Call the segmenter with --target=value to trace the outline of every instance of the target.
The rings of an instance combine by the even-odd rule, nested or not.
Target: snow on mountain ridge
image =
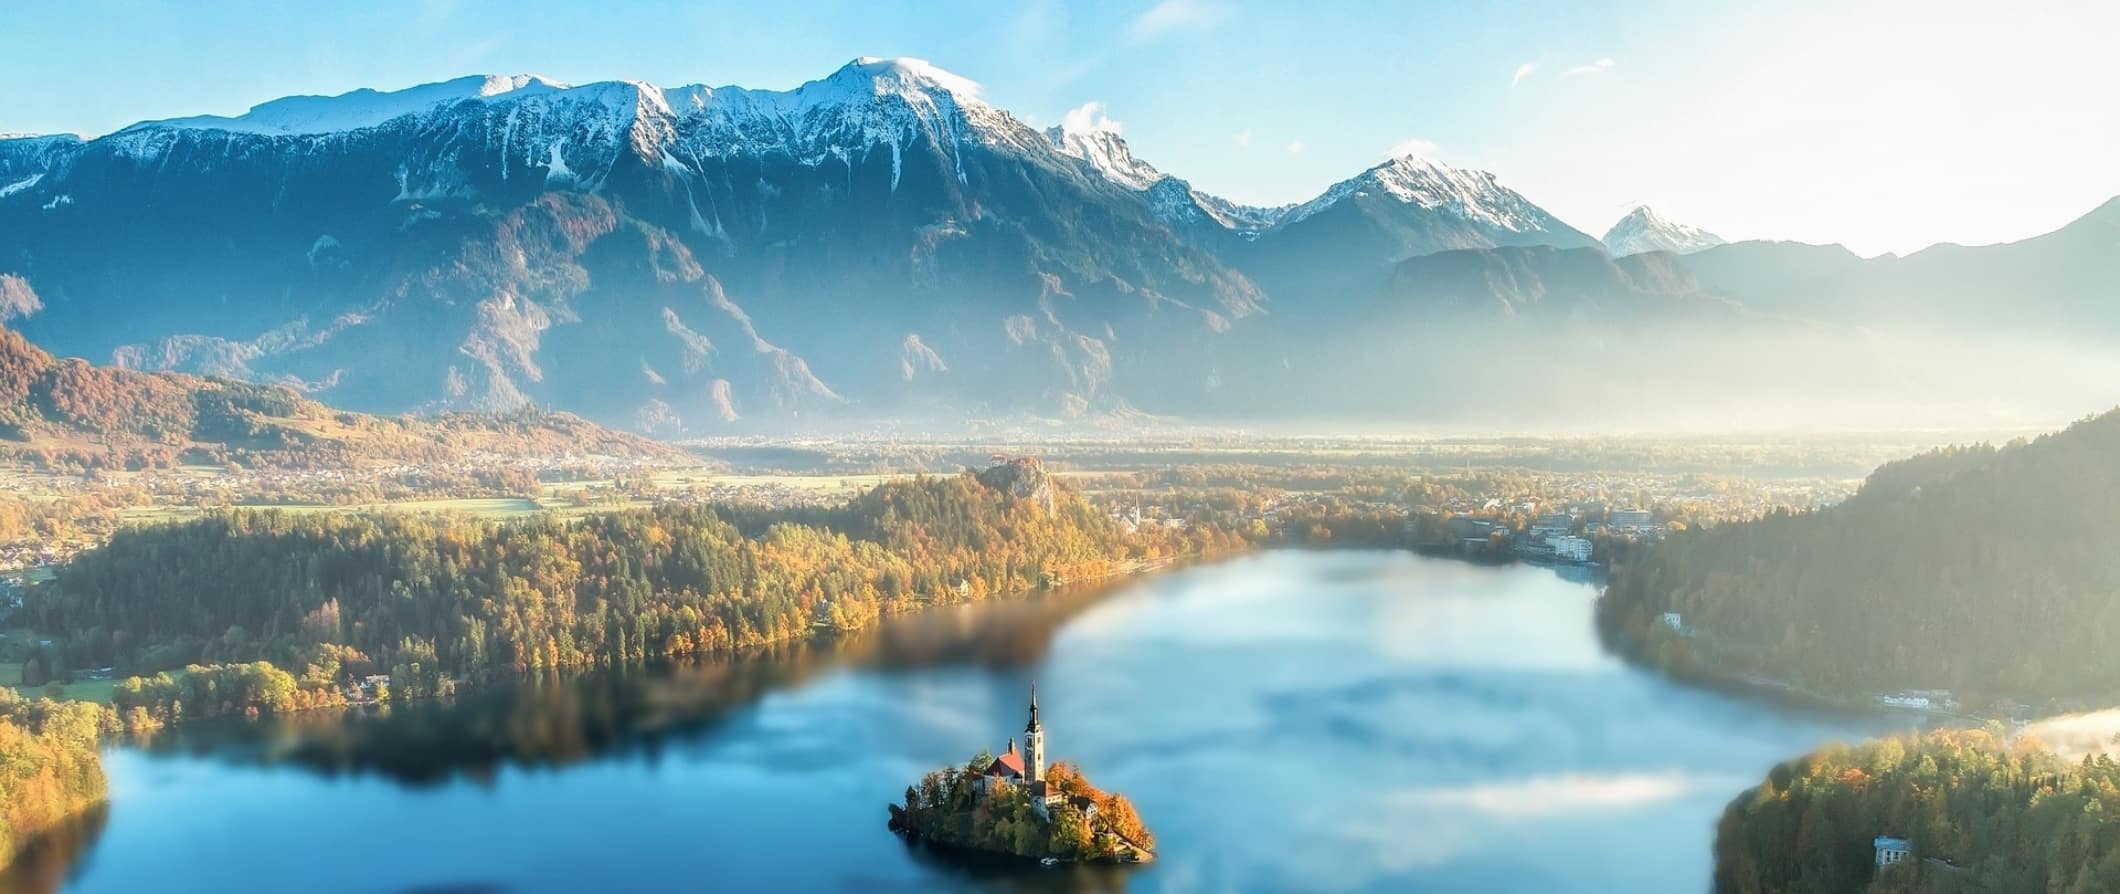
[[[1404,204],[1447,212],[1463,219],[1512,232],[1534,232],[1544,228],[1538,208],[1512,190],[1500,185],[1494,174],[1483,171],[1459,168],[1420,155],[1405,155],[1388,160],[1332,187],[1316,198],[1280,215],[1274,226],[1290,225],[1328,208],[1353,195],[1381,192]]]
[[[931,86],[948,92],[960,102],[976,102],[982,104],[982,86],[976,82],[943,69],[923,59],[907,57],[888,58],[865,56],[858,58],[834,74],[857,72],[866,77],[880,95],[887,88],[899,91],[924,90]]]
[[[925,131],[946,146],[966,139],[1023,151],[1048,148],[1041,136],[1006,113],[983,102],[980,85],[918,59],[861,57],[821,79],[784,91],[740,88],[686,88],[689,110],[682,114],[693,150],[704,156],[782,147],[806,163],[814,164],[832,156],[883,145],[896,154]]]
[[[1060,154],[1086,163],[1095,173],[1118,185],[1142,194],[1158,218],[1172,225],[1187,225],[1207,221],[1247,237],[1254,236],[1295,205],[1267,208],[1243,206],[1193,188],[1188,181],[1164,173],[1132,154],[1130,146],[1122,137],[1122,127],[1105,114],[1102,103],[1092,102],[1068,112],[1061,124],[1047,129],[1045,135]]]
[[[690,170],[684,160],[779,150],[811,165],[883,148],[897,161],[911,143],[927,138],[946,149],[966,141],[1048,155],[1054,151],[1040,134],[980,99],[980,85],[921,60],[861,57],[824,77],[784,91],[697,85],[663,88],[641,82],[605,81],[571,86],[533,75],[472,76],[388,92],[363,89],[332,97],[301,96],[262,103],[241,117],[201,116],[141,122],[112,135],[119,151],[139,159],[155,158],[196,134],[211,140],[213,134],[327,140],[387,128],[445,132],[452,141],[484,130],[500,140],[512,166],[525,165],[572,173],[609,169],[609,150],[629,143],[640,156],[675,171]],[[575,182],[592,189],[600,180],[576,178]],[[429,171],[424,175],[433,180],[447,172]]]
[[[264,102],[237,116],[202,115],[140,122],[119,131],[191,129],[276,136],[316,135],[360,130],[467,101],[517,100],[532,96],[558,96],[586,91],[607,95],[613,87],[632,89],[661,113],[703,112],[723,104],[760,111],[765,106],[782,115],[804,116],[816,109],[893,96],[933,108],[939,95],[954,105],[985,108],[979,84],[921,60],[861,57],[825,77],[788,90],[756,90],[733,86],[716,88],[699,85],[665,88],[635,81],[604,81],[573,85],[534,75],[474,75],[391,91],[363,88],[332,96],[291,96]]]
[[[419,137],[422,149],[405,159],[399,174],[401,199],[470,194],[457,151],[480,139],[500,149],[502,179],[519,170],[593,191],[615,167],[618,153],[627,151],[680,177],[699,172],[705,159],[783,152],[806,166],[889,153],[894,190],[905,156],[916,147],[932,147],[951,160],[963,180],[962,148],[974,145],[1080,171],[1141,195],[1157,217],[1173,225],[1207,221],[1246,238],[1308,217],[1353,195],[1377,195],[1493,230],[1536,235],[1557,225],[1550,216],[1488,174],[1414,156],[1394,158],[1332,187],[1307,203],[1271,208],[1242,206],[1196,190],[1133,155],[1117,124],[1095,102],[1071,112],[1061,125],[1040,132],[984,101],[981,85],[919,59],[860,57],[823,77],[783,90],[695,85],[665,88],[628,80],[569,85],[534,75],[478,75],[387,92],[363,89],[332,97],[296,96],[262,103],[240,117],[200,116],[141,122],[114,134],[117,151],[144,162],[199,141],[266,139],[278,144],[262,151],[325,152],[335,142],[381,132]],[[28,175],[41,165],[0,165],[0,174]],[[207,151],[224,156],[231,147],[216,144]]]
[[[365,88],[333,96],[289,96],[256,105],[243,115],[231,117],[207,115],[139,122],[119,132],[146,129],[201,129],[265,135],[308,135],[349,131],[378,126],[396,118],[471,99],[485,99],[527,91],[546,93],[573,88],[533,74],[509,76],[475,75],[388,92]]]
[[[1093,102],[1068,112],[1061,124],[1048,129],[1045,134],[1062,154],[1087,162],[1106,179],[1136,191],[1147,191],[1165,176],[1150,164],[1133,156],[1128,145],[1121,136],[1121,126],[1104,115],[1103,103]]]
[[[1682,254],[1698,251],[1723,244],[1725,240],[1713,233],[1694,227],[1662,218],[1645,204],[1635,208],[1611,227],[1601,240],[1611,255],[1618,257],[1658,250]]]

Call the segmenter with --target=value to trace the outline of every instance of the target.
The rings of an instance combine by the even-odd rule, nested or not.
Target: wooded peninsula
[[[1841,504],[1806,512],[1776,511],[1758,520],[1685,531],[1616,565],[1598,612],[1601,629],[1616,645],[1680,676],[1766,677],[1818,693],[1857,698],[1904,689],[1951,690],[1967,708],[1985,709],[1998,700],[2032,702],[2041,714],[2105,704],[2120,685],[2120,653],[2108,647],[2120,634],[2120,557],[2105,534],[2120,528],[2120,412],[2111,412],[2032,441],[1942,449],[1882,466],[1869,476],[1858,494]]]
[[[2035,740],[2021,739],[2007,748],[1997,730],[1955,730],[1912,739],[1888,738],[1853,747],[1835,746],[1776,766],[1759,786],[1738,797],[1727,809],[1717,830],[1714,890],[1739,894],[1836,891],[1895,892],[2101,892],[2120,888],[2120,765],[2103,753],[2074,764],[2056,756]]]

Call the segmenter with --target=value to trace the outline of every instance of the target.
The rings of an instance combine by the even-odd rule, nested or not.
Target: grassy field
[[[454,512],[487,519],[513,519],[545,512],[570,516],[650,505],[653,500],[615,498],[621,482],[608,479],[549,483],[537,498],[461,498],[408,500],[363,504],[285,503],[238,503],[235,508],[279,510],[289,512]],[[732,475],[698,467],[660,470],[649,477],[655,491],[679,492],[695,488],[783,489],[807,492],[821,497],[850,496],[884,482],[910,477],[902,474],[768,474]],[[121,525],[147,525],[176,523],[198,518],[211,510],[178,505],[132,506],[116,510]],[[208,478],[216,473],[215,469],[186,467],[182,472]],[[576,498],[585,493],[592,499],[579,505]]]
[[[524,498],[463,498],[402,501],[367,504],[340,505],[324,504],[239,504],[237,508],[254,509],[275,509],[292,513],[321,512],[338,512],[359,513],[385,511],[424,512],[458,512],[485,518],[511,518],[543,511],[547,505]],[[127,524],[159,524],[183,521],[199,517],[207,511],[196,507],[176,506],[128,507],[121,511],[121,520]]]
[[[710,483],[732,486],[778,486],[802,489],[825,490],[862,490],[896,479],[910,477],[906,475],[872,474],[868,475],[719,475],[712,478]]]
[[[544,508],[538,502],[523,498],[462,498],[406,501],[339,507],[301,507],[306,510],[323,511],[374,512],[379,511],[428,512],[455,512],[486,518],[511,518],[538,512]]]
[[[84,680],[62,685],[61,699],[93,702],[99,704],[110,704],[116,681],[112,679]],[[49,696],[48,688],[43,686],[32,687],[16,686],[17,691],[24,696],[32,698]],[[0,680],[19,680],[20,665],[0,664]]]
[[[120,522],[127,524],[161,524],[185,520],[198,516],[202,510],[193,507],[173,506],[149,506],[145,507],[127,507],[118,511]]]
[[[46,641],[57,642],[24,629],[0,631],[0,656],[8,660],[0,661],[0,685],[12,686],[25,697],[40,697],[48,694],[46,686],[20,687],[22,663],[19,659],[25,650],[42,647]],[[115,684],[114,680],[83,680],[64,685],[62,698],[109,704]]]
[[[651,478],[656,489],[664,491],[680,491],[696,487],[779,488],[812,492],[820,496],[852,495],[885,482],[911,476],[886,474],[750,475],[720,474],[695,470],[675,470],[657,474]],[[587,507],[574,506],[571,498],[579,492],[608,493],[617,483],[608,479],[551,484],[541,502],[545,508],[570,513],[601,511],[633,505],[646,505],[652,501],[638,500],[623,503],[599,502]]]

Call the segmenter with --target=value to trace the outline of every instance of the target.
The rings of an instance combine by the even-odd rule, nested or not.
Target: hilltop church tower
[[[1025,731],[1025,770],[1029,782],[1035,783],[1045,779],[1046,755],[1043,730],[1039,718],[1039,713],[1035,683],[1032,683],[1029,717]]]

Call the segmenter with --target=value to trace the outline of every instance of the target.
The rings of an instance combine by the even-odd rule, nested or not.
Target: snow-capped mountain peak
[[[1193,188],[1187,181],[1165,173],[1133,155],[1119,123],[1108,118],[1101,102],[1091,102],[1068,112],[1061,123],[1043,132],[1058,154],[1083,162],[1094,174],[1123,188],[1142,194],[1154,214],[1165,223],[1180,226],[1207,223],[1248,239],[1255,236],[1290,206],[1262,208],[1240,205]]]
[[[1121,136],[1121,126],[1104,115],[1102,103],[1093,102],[1068,112],[1061,124],[1048,129],[1046,135],[1061,154],[1084,161],[1105,178],[1135,191],[1146,191],[1165,176],[1151,165],[1133,156],[1128,145]]]
[[[164,158],[186,146],[204,147],[206,156],[227,157],[233,149],[331,156],[349,134],[370,147],[412,146],[394,172],[402,200],[479,194],[479,171],[461,161],[491,151],[501,180],[527,176],[584,190],[599,190],[626,154],[679,178],[698,176],[709,159],[782,153],[805,165],[852,164],[880,153],[890,160],[890,189],[896,191],[909,157],[940,157],[960,184],[968,181],[964,150],[975,146],[1100,180],[1141,196],[1156,217],[1174,226],[1207,223],[1247,239],[1301,221],[1351,198],[1363,198],[1364,212],[1394,219],[1384,225],[1411,250],[1549,241],[1558,244],[1595,244],[1482,171],[1464,169],[1414,154],[1388,159],[1299,206],[1250,208],[1201,192],[1138,158],[1098,102],[1071,111],[1059,126],[1040,132],[984,101],[980,84],[919,59],[860,57],[823,76],[784,90],[696,84],[670,88],[619,80],[572,85],[533,75],[477,75],[390,91],[363,89],[332,96],[294,96],[263,103],[236,117],[209,115],[144,122],[123,130],[111,144],[136,161]],[[52,169],[53,162],[16,145],[0,169],[13,183]],[[702,209],[698,229],[718,232],[713,209]],[[1448,231],[1449,237],[1415,234]]]
[[[1003,111],[986,104],[979,84],[919,59],[861,57],[822,78],[785,90],[756,90],[733,86],[717,88],[694,87],[670,92],[701,156],[779,146],[808,164],[885,145],[898,154],[918,139],[929,138],[942,145],[969,142],[1027,150],[1048,151],[1042,136]]]
[[[695,85],[665,88],[637,81],[604,81],[571,86],[534,75],[477,75],[390,91],[363,89],[334,96],[294,96],[264,103],[239,116],[200,116],[143,122],[122,130],[113,145],[129,157],[148,160],[198,140],[293,140],[279,151],[326,152],[341,135],[392,131],[389,137],[498,142],[504,179],[518,170],[541,169],[549,180],[594,189],[613,166],[613,152],[627,151],[674,172],[696,171],[700,158],[782,150],[807,165],[887,150],[896,160],[918,142],[950,147],[973,144],[1051,155],[1054,151],[1041,134],[981,100],[979,84],[918,59],[862,57],[816,80],[783,90]],[[401,196],[463,194],[463,177],[450,151],[406,160]]]
[[[1295,223],[1356,195],[1385,195],[1403,204],[1441,211],[1478,224],[1512,232],[1528,232],[1547,228],[1546,214],[1516,192],[1500,185],[1495,176],[1489,172],[1455,167],[1422,155],[1406,155],[1393,158],[1329,188],[1316,198],[1293,209],[1276,222],[1282,226]]]
[[[959,103],[983,105],[981,84],[943,69],[923,59],[906,57],[888,58],[865,56],[853,60],[825,80],[829,83],[850,83],[867,89],[874,95],[925,93],[939,90],[947,93]]]
[[[1658,250],[1681,254],[1693,252],[1724,244],[1725,240],[1708,231],[1662,218],[1646,205],[1636,207],[1614,225],[1601,240],[1611,255],[1618,257]]]
[[[761,114],[801,117],[821,107],[866,106],[883,97],[899,98],[922,114],[938,114],[946,107],[986,111],[979,84],[920,59],[861,57],[821,79],[787,90],[753,90],[737,87],[714,88],[698,85],[664,88],[638,81],[611,81],[572,85],[535,75],[474,75],[386,92],[364,88],[333,96],[292,96],[265,102],[238,116],[205,115],[139,122],[126,131],[212,130],[269,136],[299,136],[349,132],[377,127],[403,117],[428,113],[467,101],[496,102],[541,98],[569,104],[584,100],[621,110],[673,115],[685,112],[704,113],[717,109],[740,117]]]

